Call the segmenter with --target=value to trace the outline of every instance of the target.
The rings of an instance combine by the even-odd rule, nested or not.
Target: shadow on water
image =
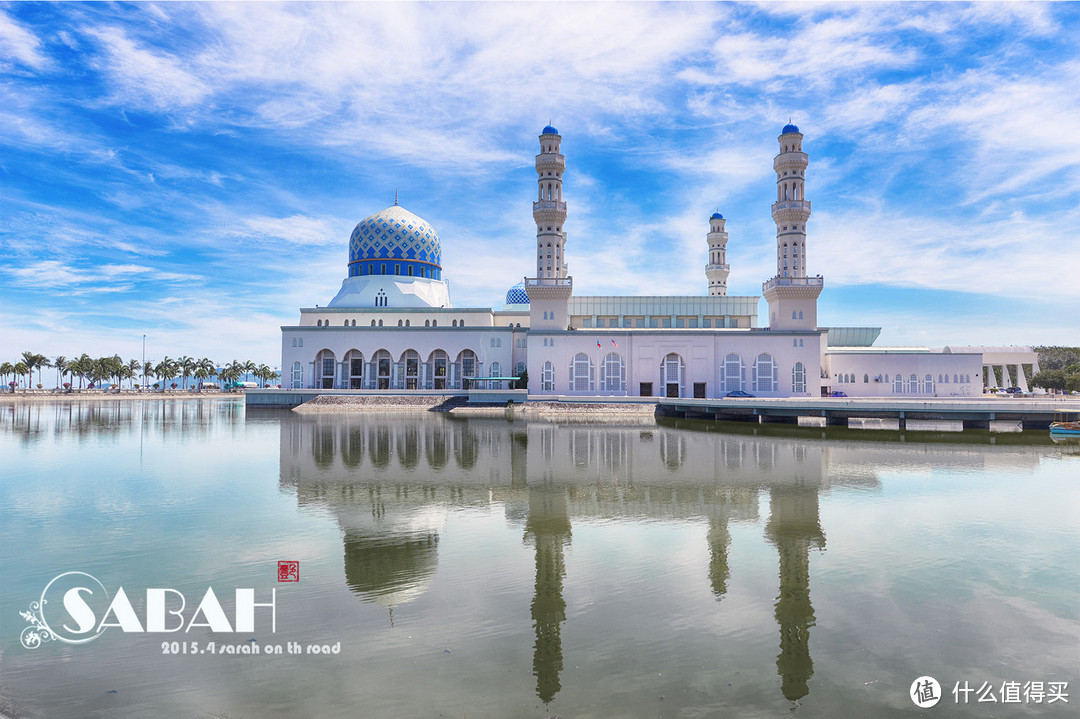
[[[815,429],[662,419],[652,427],[485,420],[454,421],[428,414],[399,419],[367,415],[291,416],[281,423],[281,486],[295,491],[299,504],[329,507],[344,530],[346,581],[357,595],[391,608],[421,595],[437,568],[440,530],[448,508],[503,504],[508,519],[524,522],[524,542],[534,550],[535,580],[530,611],[534,630],[533,661],[537,697],[547,705],[560,690],[563,669],[562,630],[567,618],[563,587],[567,571],[563,553],[571,544],[574,519],[651,518],[700,518],[708,521],[706,544],[699,549],[708,556],[709,585],[718,602],[726,595],[729,578],[730,521],[758,519],[759,498],[767,493],[770,507],[763,534],[778,554],[778,587],[773,614],[780,634],[776,665],[784,698],[794,703],[808,695],[813,671],[810,637],[815,618],[810,596],[810,552],[826,547],[818,509],[820,494],[839,486],[879,492],[878,465],[981,467],[996,461],[986,445],[999,444],[1010,462],[1037,462],[1049,441],[1043,436],[966,433],[961,437],[885,432],[866,433],[837,428]],[[924,450],[927,442],[944,445],[929,456]]]

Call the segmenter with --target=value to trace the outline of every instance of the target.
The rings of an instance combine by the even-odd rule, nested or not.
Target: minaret
[[[772,215],[777,227],[777,277],[806,277],[806,222],[811,213],[811,203],[805,200],[804,187],[805,173],[808,163],[808,155],[802,151],[801,144],[803,137],[796,125],[787,124],[779,137],[780,151],[774,160],[774,169],[777,175],[777,200],[772,207]]]
[[[709,261],[705,268],[709,286],[709,296],[726,296],[727,280],[729,273],[729,267],[726,263],[726,245],[728,238],[728,234],[725,230],[725,220],[722,214],[715,212],[710,219],[710,232],[706,235],[709,248]]]
[[[533,216],[537,226],[537,270],[535,278],[524,278],[525,290],[530,300],[530,329],[567,329],[569,325],[568,302],[572,292],[572,279],[568,274],[565,252],[566,235],[563,228],[566,217],[566,205],[562,197],[562,176],[565,169],[565,158],[560,152],[561,137],[555,127],[549,125],[544,127],[539,137],[541,149],[534,162],[538,176],[538,199],[533,204]]]
[[[541,151],[536,157],[535,165],[538,176],[538,200],[533,203],[533,216],[537,226],[537,278],[567,277],[567,270],[564,251],[566,239],[563,227],[566,217],[566,205],[562,197],[562,176],[565,170],[565,158],[560,152],[561,137],[555,127],[547,125],[539,136]]]
[[[777,275],[763,284],[763,294],[769,306],[769,325],[771,329],[816,330],[816,301],[823,287],[823,280],[820,275],[812,277],[807,276],[806,255],[806,223],[811,211],[811,203],[805,200],[804,185],[808,157],[802,150],[801,144],[803,137],[796,125],[787,124],[778,138],[780,151],[774,160],[774,168],[777,174],[777,200],[772,206],[772,215],[777,227]]]

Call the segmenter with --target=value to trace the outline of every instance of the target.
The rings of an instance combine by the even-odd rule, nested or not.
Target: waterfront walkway
[[[528,407],[543,404],[548,411],[565,403],[569,411],[588,414],[592,406],[600,413],[620,406],[637,414],[648,413],[670,417],[798,424],[804,426],[842,425],[862,429],[949,431],[977,428],[1003,432],[1046,428],[1053,419],[1055,410],[1080,410],[1080,397],[1053,396],[1036,398],[982,397],[962,399],[870,398],[772,398],[708,399],[633,397],[600,397],[528,395],[525,390],[418,390],[274,390],[246,390],[245,400],[248,407],[296,407],[311,402],[311,407],[334,411],[369,411],[379,409],[421,410],[443,408],[452,411],[469,407],[505,405],[510,401]]]

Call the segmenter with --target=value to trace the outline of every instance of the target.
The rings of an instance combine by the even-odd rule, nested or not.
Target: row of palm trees
[[[190,377],[196,380],[196,387],[214,377],[226,386],[234,384],[244,376],[260,379],[263,385],[281,376],[267,365],[246,361],[234,360],[220,368],[208,358],[197,359],[185,356],[174,359],[167,357],[156,363],[150,362],[142,363],[134,358],[126,362],[119,356],[93,358],[84,353],[73,360],[61,355],[51,359],[44,355],[26,351],[16,363],[0,362],[0,382],[12,389],[22,384],[22,378],[29,378],[24,387],[29,388],[33,382],[33,375],[36,369],[38,376],[37,387],[42,388],[42,371],[47,368],[55,368],[57,372],[57,387],[72,388],[77,377],[80,390],[85,384],[91,387],[100,387],[111,380],[119,387],[124,380],[129,380],[133,388],[147,387],[147,376],[159,380],[154,389],[170,385],[174,390],[178,385],[172,381],[179,377],[185,391]],[[72,382],[62,382],[66,376],[70,376]],[[140,376],[142,380],[141,384],[135,382]]]

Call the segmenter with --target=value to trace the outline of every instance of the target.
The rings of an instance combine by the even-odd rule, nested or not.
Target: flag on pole
[[[611,341],[613,347],[617,348],[618,346],[615,340],[613,338]]]
[[[598,348],[602,348],[602,345],[598,338],[597,340],[597,346]]]

